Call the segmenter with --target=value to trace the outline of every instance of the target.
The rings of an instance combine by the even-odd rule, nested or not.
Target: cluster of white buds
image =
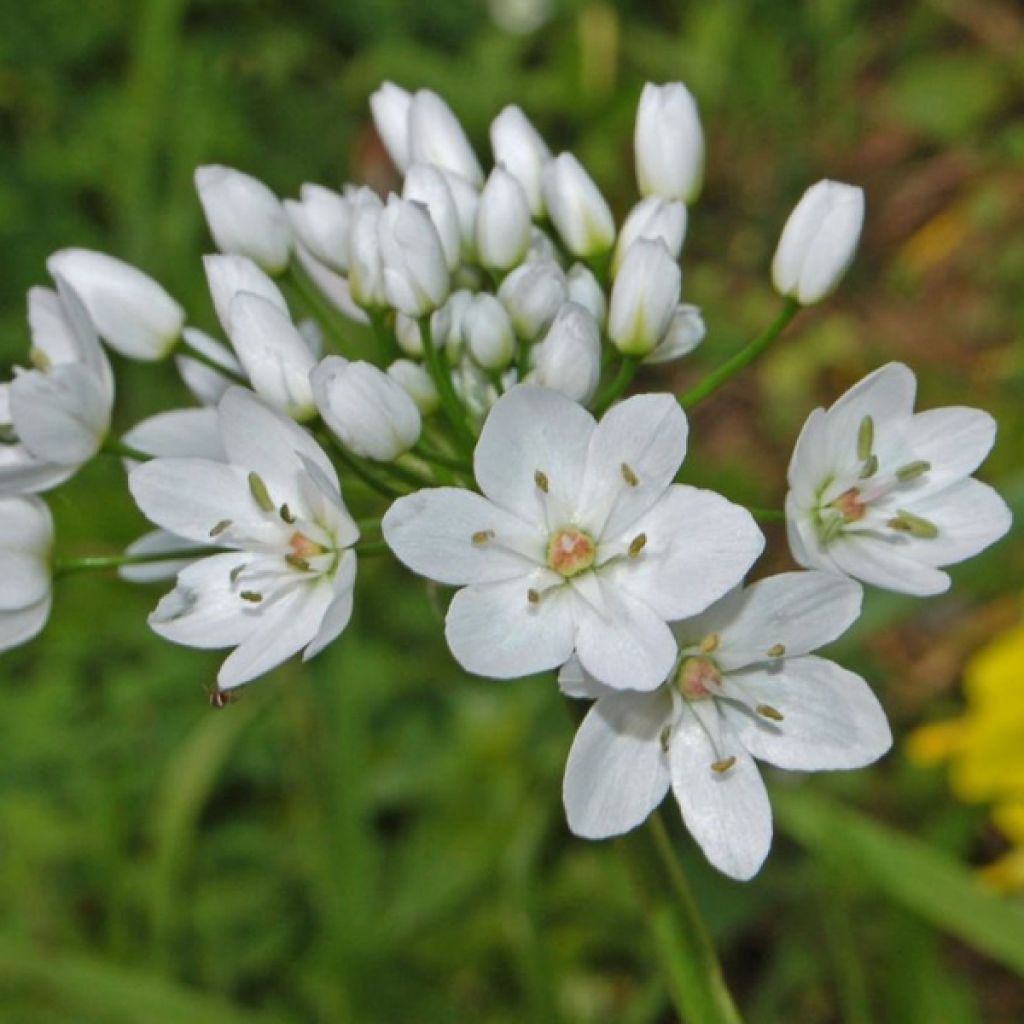
[[[784,227],[771,271],[785,308],[774,326],[685,395],[626,393],[639,367],[683,358],[705,338],[702,311],[686,300],[681,262],[690,211],[704,180],[705,147],[695,99],[680,82],[643,88],[633,136],[639,199],[619,225],[599,186],[573,153],[554,153],[520,108],[509,105],[489,127],[494,166],[486,173],[453,110],[434,92],[385,83],[369,100],[378,133],[403,181],[399,195],[307,183],[285,202],[250,174],[217,165],[198,168],[195,184],[216,251],[203,262],[221,339],[188,324],[183,308],[145,273],[102,253],[64,249],[48,261],[55,286],[29,292],[30,364],[0,389],[0,649],[24,642],[44,628],[51,602],[51,574],[109,565],[131,582],[175,582],[148,619],[156,633],[184,646],[233,649],[218,672],[218,699],[300,651],[310,658],[342,634],[352,613],[357,560],[388,549],[415,573],[458,589],[447,612],[445,635],[453,656],[469,672],[501,679],[557,669],[565,693],[594,700],[570,752],[563,793],[570,827],[581,836],[604,837],[634,828],[672,791],[690,830],[714,865],[740,879],[756,872],[771,843],[771,813],[755,759],[795,770],[849,769],[877,759],[891,742],[885,716],[864,680],[811,653],[846,630],[860,613],[861,582],[918,595],[938,593],[951,583],[941,568],[979,552],[1007,532],[1010,512],[994,491],[971,476],[994,442],[995,424],[982,411],[954,408],[914,414],[914,375],[900,363],[883,367],[808,419],[791,458],[785,512],[796,571],[743,585],[766,542],[750,509],[679,480],[689,436],[685,411],[744,366],[805,306],[831,293],[853,259],[865,211],[861,189],[825,180],[809,188]],[[123,458],[132,497],[156,529],[110,558],[52,558],[53,524],[41,494],[63,483],[100,451]],[[115,380],[102,343],[126,358],[154,362],[170,356],[197,405],[151,416],[119,438],[110,436]]]

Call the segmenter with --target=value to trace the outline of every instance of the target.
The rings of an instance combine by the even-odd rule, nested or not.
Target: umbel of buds
[[[825,180],[809,188],[783,228],[771,274],[783,306],[774,323],[738,352],[711,336],[706,359],[729,355],[679,396],[654,381],[658,364],[686,358],[706,337],[704,317],[685,289],[679,260],[705,172],[705,145],[695,98],[682,83],[648,84],[640,95],[633,137],[638,192],[620,227],[591,172],[570,152],[556,155],[521,108],[508,105],[489,125],[494,164],[485,170],[455,112],[436,92],[385,83],[369,98],[374,125],[402,183],[388,196],[356,183],[330,187],[307,181],[284,203],[258,178],[218,164],[199,167],[194,178],[214,250],[202,259],[216,322],[198,327],[169,293],[144,272],[103,253],[63,248],[47,261],[53,285],[28,292],[30,349],[0,398],[0,651],[31,639],[48,620],[55,578],[102,563],[126,582],[165,585],[147,622],[158,635],[186,647],[227,649],[212,703],[299,653],[310,659],[341,636],[365,587],[382,586],[383,574],[357,574],[357,560],[390,552],[413,573],[455,590],[445,614],[444,641],[465,671],[501,680],[547,671],[567,695],[592,701],[569,752],[562,792],[569,829],[594,840],[635,829],[671,794],[683,823],[714,866],[739,880],[756,873],[772,842],[771,806],[756,762],[795,771],[848,770],[880,758],[892,741],[884,714],[866,681],[814,652],[854,624],[865,585],[927,596],[951,586],[945,569],[994,544],[1011,525],[1006,502],[973,475],[996,439],[989,415],[961,407],[915,412],[915,375],[900,363],[880,368],[806,420],[773,501],[799,572],[745,582],[767,543],[750,510],[717,492],[677,481],[690,445],[687,413],[757,357],[799,312],[835,289],[855,254],[865,212],[860,188]],[[112,454],[129,469],[128,489],[153,528],[115,557],[68,557],[44,499],[99,454]],[[158,412],[117,435],[114,376],[105,348],[145,364],[171,356],[196,404]],[[654,392],[628,393],[635,376]]]

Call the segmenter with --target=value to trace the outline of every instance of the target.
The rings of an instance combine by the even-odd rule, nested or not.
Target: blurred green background
[[[766,268],[786,213],[806,185],[826,175],[866,186],[869,214],[861,255],[836,299],[804,315],[769,357],[695,412],[687,477],[739,500],[780,506],[789,450],[805,414],[887,359],[906,359],[920,374],[921,405],[980,404],[1000,418],[1001,438],[982,475],[1024,507],[1024,116],[1024,12],[1010,0],[601,2],[578,0],[0,0],[0,354],[7,365],[25,359],[24,291],[45,279],[45,255],[67,244],[102,248],[153,273],[204,327],[214,324],[198,257],[210,248],[191,185],[195,164],[229,162],[293,196],[301,182],[395,184],[368,117],[367,96],[383,78],[444,93],[485,155],[487,124],[506,102],[519,102],[555,147],[575,149],[622,215],[632,202],[631,122],[643,81],[683,79],[698,95],[710,146],[706,190],[692,214],[684,261],[684,293],[704,308],[710,338],[691,361],[643,386],[682,388],[765,323],[775,309]],[[61,582],[51,625],[39,641],[3,656],[0,731],[0,1019],[21,1024],[392,1022],[667,1022],[676,1018],[620,849],[571,839],[562,820],[559,780],[572,729],[550,678],[508,685],[463,678],[443,647],[437,596],[380,559],[361,567],[355,621],[340,642],[307,670],[289,664],[224,711],[211,711],[205,695],[219,657],[168,647],[144,627],[159,591],[79,576]],[[880,766],[846,777],[772,778],[780,831],[766,869],[747,886],[714,875],[679,828],[675,838],[750,1022],[952,1024],[1024,1021],[1024,918],[1020,897],[985,890],[973,873],[1007,848],[982,808],[956,804],[939,769],[911,764],[902,743],[911,728],[959,710],[962,667],[978,647],[1017,621],[1024,546],[1020,531],[955,574],[952,594],[924,602],[871,593],[864,620],[835,653],[875,684],[893,718],[898,746]],[[112,552],[144,530],[113,462],[100,460],[53,497],[62,552]],[[119,365],[118,425],[187,400],[172,368]],[[763,572],[788,566],[782,533],[773,526]]]

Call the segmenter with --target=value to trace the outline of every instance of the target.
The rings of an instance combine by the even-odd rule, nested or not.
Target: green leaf
[[[780,826],[801,844],[842,867],[851,869],[861,881],[878,889],[896,903],[986,955],[1024,976],[1024,911],[981,884],[970,871],[938,850],[807,791],[774,791],[773,798]]]

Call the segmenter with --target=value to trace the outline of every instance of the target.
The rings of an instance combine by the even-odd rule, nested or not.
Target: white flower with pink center
[[[677,657],[677,645],[667,622],[698,613],[735,586],[762,550],[764,538],[747,511],[712,492],[672,483],[685,455],[688,422],[672,395],[638,395],[615,406],[598,423],[584,408],[556,391],[524,384],[512,389],[493,406],[475,449],[474,470],[482,494],[449,487],[422,490],[395,501],[383,521],[383,536],[400,561],[427,578],[459,587],[447,614],[446,636],[454,657],[471,673],[509,679],[555,668],[576,653],[585,668],[605,685],[619,689],[650,690],[661,684]]]

